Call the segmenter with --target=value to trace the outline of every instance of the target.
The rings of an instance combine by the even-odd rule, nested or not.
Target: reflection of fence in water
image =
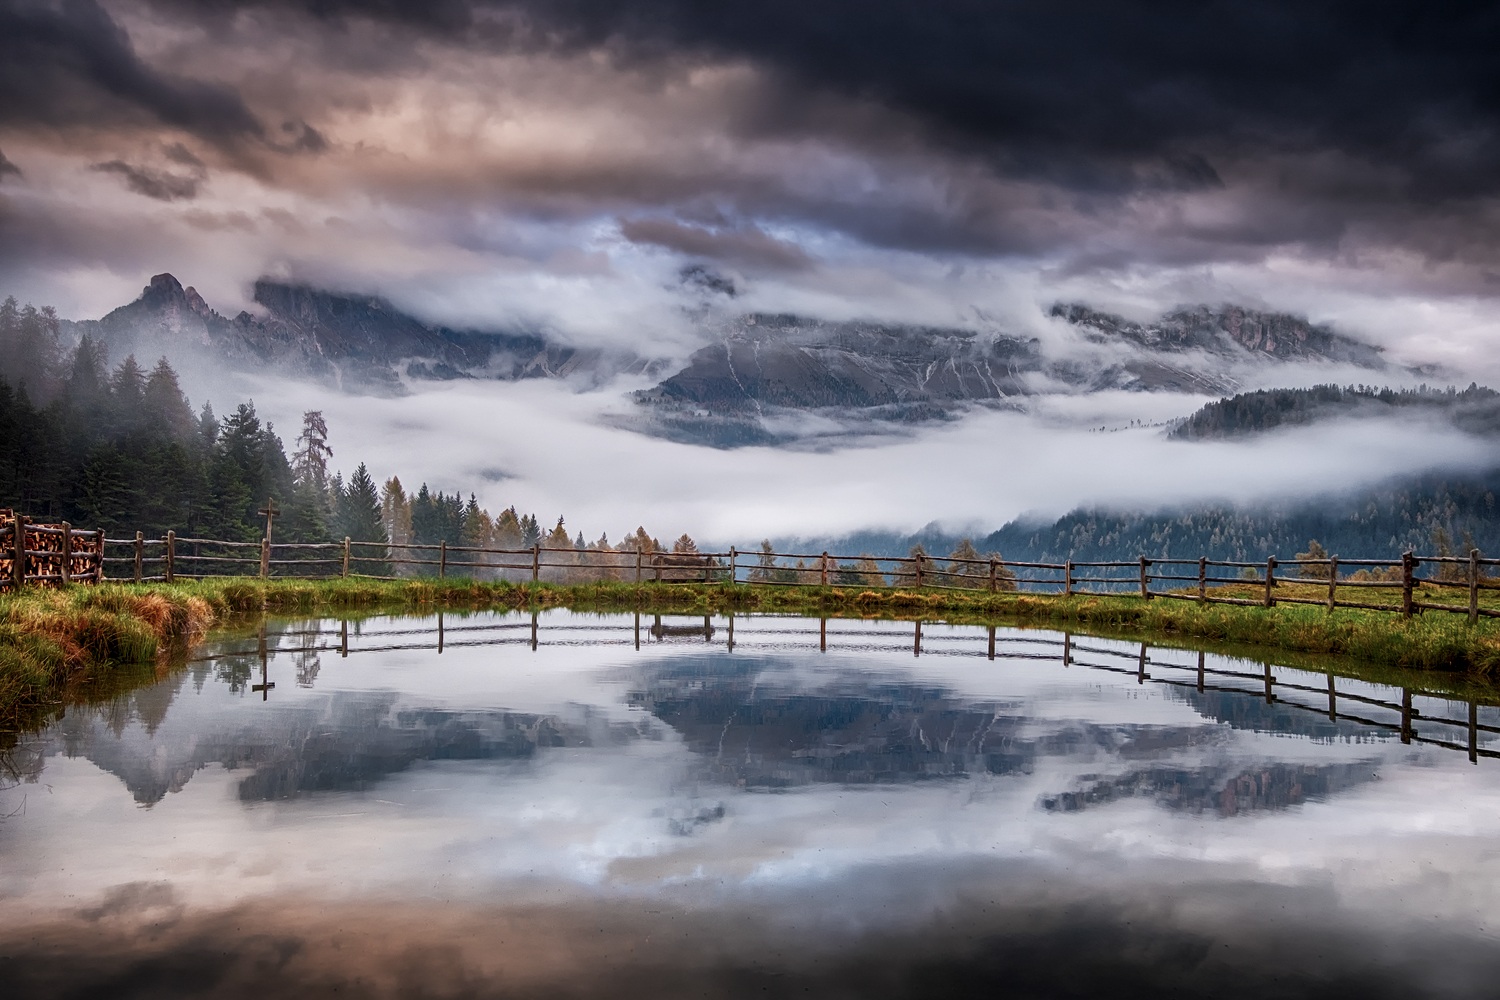
[[[628,626],[586,622],[542,623],[536,611],[529,620],[473,623],[448,624],[440,612],[433,627],[362,630],[357,624],[352,640],[348,621],[340,621],[337,645],[316,643],[333,635],[318,628],[258,633],[255,650],[223,651],[195,659],[199,662],[253,656],[260,657],[262,699],[275,686],[266,682],[267,661],[282,652],[298,657],[298,685],[308,686],[317,673],[319,652],[336,652],[342,657],[363,653],[472,647],[525,646],[642,646],[644,632],[647,644],[682,641],[722,646],[731,653],[738,645],[764,649],[808,649],[816,634],[819,650],[829,650],[831,635],[839,652],[911,651],[914,656],[928,655],[1049,661],[1133,677],[1138,681],[1195,691],[1254,696],[1269,705],[1278,705],[1396,735],[1406,744],[1426,744],[1466,753],[1476,764],[1479,757],[1500,758],[1500,751],[1480,747],[1480,734],[1500,735],[1500,726],[1479,722],[1479,708],[1500,708],[1500,702],[1457,699],[1442,692],[1402,686],[1399,704],[1337,687],[1335,674],[1326,673],[1326,686],[1320,687],[1277,678],[1270,662],[1258,673],[1208,666],[1205,653],[1198,651],[1195,665],[1170,661],[1164,654],[1186,651],[1152,647],[1142,641],[1136,651],[1122,650],[1079,641],[1067,632],[1060,638],[1025,635],[1000,635],[994,625],[977,634],[953,630],[981,627],[945,626],[947,633],[923,633],[923,621],[911,622],[910,640],[888,628],[871,628],[869,622],[833,618],[836,627],[830,634],[828,618],[818,619],[818,629],[786,627],[791,623],[812,621],[795,615],[728,616],[724,628],[715,627],[711,616],[694,617],[694,624],[665,622],[662,615],[653,615],[643,631],[640,612]],[[1466,744],[1419,734],[1414,721],[1466,731]],[[1425,714],[1413,699],[1467,707],[1467,719]],[[1341,708],[1340,701],[1396,713],[1400,721],[1383,721],[1353,714]],[[1079,654],[1131,662],[1130,666],[1081,658]],[[1318,705],[1283,696],[1277,691],[1291,691]],[[1373,691],[1397,689],[1357,681]],[[1147,667],[1177,674],[1156,677]],[[1254,688],[1233,685],[1235,681],[1254,681]],[[282,638],[299,640],[294,645],[278,645]],[[976,638],[984,641],[982,649],[971,643]]]

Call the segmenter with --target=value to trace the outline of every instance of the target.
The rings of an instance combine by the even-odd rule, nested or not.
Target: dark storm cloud
[[[647,894],[633,901],[581,899],[562,888],[557,903],[476,906],[457,899],[440,906],[381,898],[317,901],[271,896],[215,912],[190,909],[166,884],[117,886],[96,906],[0,933],[1,965],[13,994],[37,1000],[91,996],[185,996],[222,998],[411,996],[621,998],[792,996],[895,998],[942,996],[1259,998],[1489,996],[1500,961],[1494,942],[1471,928],[1437,920],[1420,927],[1375,913],[1362,922],[1339,907],[1332,889],[1231,882],[1198,884],[1160,874],[1163,889],[1120,890],[1107,870],[1096,871],[1093,884],[1025,864],[972,862],[945,867],[920,863],[860,872],[865,884],[838,878],[744,897],[722,889],[713,908],[684,906]]]
[[[752,60],[806,86],[875,101],[914,116],[938,139],[985,155],[994,168],[1008,175],[1041,177],[1075,190],[1116,191],[1169,184],[1187,189],[1220,182],[1215,158],[1335,149],[1396,172],[1378,179],[1324,178],[1324,194],[1335,197],[1461,198],[1494,192],[1500,182],[1500,10],[1489,4],[1371,4],[1249,0],[1239,2],[1128,4],[1094,0],[976,3],[971,0],[771,0],[753,5],[696,3],[691,0],[574,0],[408,3],[391,0],[315,0],[303,8],[323,20],[358,17],[397,21],[416,31],[483,44],[543,48],[610,47],[623,61],[684,53]],[[801,116],[801,95],[791,88],[784,107],[766,110],[762,123],[768,129]],[[211,2],[202,6],[224,10],[241,4]]]
[[[200,178],[196,176],[182,176],[130,164],[120,160],[113,160],[92,165],[92,170],[120,175],[130,190],[150,198],[165,201],[194,198],[197,194]]]
[[[128,36],[94,0],[63,0],[54,4],[35,0],[0,0],[0,125],[115,127],[122,124],[150,124],[182,129],[219,144],[260,134],[262,127],[233,88],[172,75],[149,66],[137,54]]]
[[[6,158],[2,152],[0,152],[0,178],[8,174],[18,176],[22,175],[20,168]]]

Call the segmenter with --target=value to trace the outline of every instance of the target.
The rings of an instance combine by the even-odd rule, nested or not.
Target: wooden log
[[[173,584],[175,575],[175,550],[176,538],[174,530],[169,530],[166,537],[165,552],[165,558],[163,570],[164,582]]]
[[[920,589],[923,584],[923,556],[919,554],[914,558],[915,566],[915,588]]]
[[[636,557],[635,578],[635,582],[639,585],[642,580],[642,559],[643,557],[642,550],[638,548],[635,553]]]
[[[343,541],[341,557],[341,577],[346,579],[349,575],[350,567],[351,545],[351,540],[350,536],[346,536]]]
[[[62,525],[63,531],[61,539],[61,565],[60,569],[61,583],[66,586],[72,582],[72,528],[71,523],[64,521]]]
[[[532,554],[532,582],[539,582],[540,558],[540,546],[537,542],[533,547]]]
[[[1150,562],[1143,554],[1139,560],[1139,579],[1140,595],[1142,599],[1149,600],[1151,595],[1148,586],[1148,569]]]
[[[1070,597],[1073,595],[1073,564],[1071,560],[1066,560],[1064,566],[1064,597]]]
[[[1200,557],[1198,563],[1198,599],[1200,603],[1206,603],[1207,563],[1206,557]]]
[[[733,584],[737,583],[737,552],[736,548],[732,546],[729,555],[730,559],[729,572],[729,582]]]
[[[1337,606],[1336,595],[1336,590],[1338,579],[1338,557],[1336,553],[1330,559],[1329,563],[1330,571],[1327,601],[1327,610],[1331,615]]]
[[[1275,602],[1271,592],[1274,585],[1274,575],[1276,564],[1276,556],[1268,556],[1266,563],[1265,576],[1265,585],[1263,606],[1268,609],[1274,607]]]
[[[1469,556],[1468,582],[1469,588],[1469,604],[1468,623],[1472,625],[1477,624],[1478,614],[1479,549],[1473,548]]]
[[[825,587],[829,584],[829,563],[828,554],[826,550],[821,554],[820,575],[820,584]]]
[[[24,585],[26,573],[26,557],[25,524],[26,518],[17,512],[13,517],[12,556],[12,589],[18,592]]]
[[[269,533],[261,540],[260,577],[263,579],[268,579],[270,570],[270,536]]]
[[[1413,611],[1413,580],[1415,565],[1415,560],[1411,552],[1405,552],[1402,557],[1402,587],[1403,591],[1402,608],[1403,617],[1410,619]]]
[[[134,551],[134,582],[138,583],[142,581],[143,572],[144,550],[144,537],[143,532],[137,530],[136,535]]]
[[[442,579],[446,577],[447,555],[447,545],[446,540],[441,540],[439,550],[439,578]]]
[[[991,558],[989,562],[988,587],[988,591],[992,594],[996,592],[997,586],[997,580],[998,562],[995,558]],[[993,627],[990,632],[993,638]]]

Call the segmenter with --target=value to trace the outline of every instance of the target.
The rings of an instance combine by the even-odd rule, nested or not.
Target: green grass
[[[629,611],[703,613],[764,611],[832,617],[875,618],[1078,628],[1118,637],[1149,638],[1155,645],[1187,644],[1346,657],[1362,665],[1487,675],[1500,660],[1500,625],[1490,618],[1469,627],[1464,616],[1431,611],[1407,620],[1393,613],[1286,605],[1271,609],[1125,596],[1078,596],[847,587],[756,587],[724,584],[524,583],[442,580],[382,581],[358,578],[315,581],[225,578],[174,584],[126,584],[25,591],[15,596],[0,596],[0,731],[13,733],[121,665],[151,663],[168,670],[171,656],[214,625],[266,614],[324,613],[341,616],[399,611],[566,608],[599,612]],[[1351,591],[1364,601],[1399,602],[1382,589]],[[1287,585],[1279,594],[1326,593],[1326,585]],[[1222,588],[1215,593],[1248,597],[1262,592],[1250,586]]]

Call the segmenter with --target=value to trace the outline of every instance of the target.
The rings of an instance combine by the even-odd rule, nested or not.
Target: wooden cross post
[[[266,527],[265,538],[268,543],[272,540],[272,530],[273,518],[279,515],[283,512],[275,507],[273,498],[269,498],[265,507],[257,511],[257,514],[266,517]]]
[[[260,575],[263,579],[269,576],[270,564],[270,552],[272,541],[272,527],[274,517],[282,512],[275,507],[273,498],[268,498],[266,506],[256,512],[266,518],[266,532],[262,541],[260,567]]]
[[[268,692],[276,687],[275,683],[267,681],[268,649],[264,624],[259,631],[259,656],[261,664],[261,683],[257,685],[252,685],[251,691],[262,693],[263,701],[268,700]]]

